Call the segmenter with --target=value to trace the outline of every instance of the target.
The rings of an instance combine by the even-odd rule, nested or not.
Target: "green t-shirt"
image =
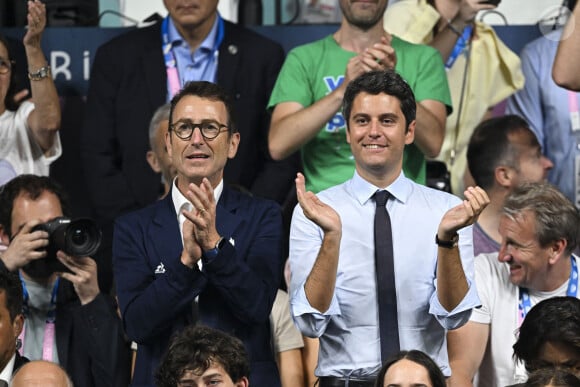
[[[306,108],[335,89],[342,83],[347,63],[356,53],[344,50],[337,43],[331,34],[326,38],[296,48],[290,51],[282,68],[269,101],[269,109],[282,102],[298,102]],[[306,178],[307,189],[316,192],[344,182],[352,177],[355,165],[349,145],[346,141],[346,123],[340,110],[331,119],[318,133],[316,137],[302,147],[301,151],[304,170]],[[451,108],[451,100],[443,63],[439,52],[428,46],[412,44],[393,36],[392,45],[397,55],[397,63],[395,69],[410,85],[418,102],[424,100],[438,100]],[[413,143],[405,147],[403,170],[407,177],[421,184],[425,184],[425,159],[423,154]]]

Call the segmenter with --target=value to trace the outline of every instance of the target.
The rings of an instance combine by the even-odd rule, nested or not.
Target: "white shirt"
[[[0,373],[0,380],[5,380],[8,384],[11,380],[16,356],[14,353],[13,355],[2,371]]]
[[[34,106],[30,101],[24,101],[20,106],[16,112],[6,110],[0,116],[0,159],[4,160],[9,163],[12,168],[17,175],[26,174],[32,174],[44,176],[48,176],[50,164],[58,158],[62,153],[60,138],[57,132],[55,141],[50,150],[45,154],[40,147],[35,141],[26,121]]]
[[[317,196],[337,211],[342,221],[342,235],[335,291],[328,311],[322,314],[309,304],[304,291],[304,285],[320,249],[323,237],[322,230],[305,217],[299,205],[295,208],[292,220],[290,242],[291,285],[290,290],[292,312],[297,326],[307,336],[320,337],[319,361],[316,372],[317,376],[358,377],[374,376],[381,367],[374,255],[374,217],[376,206],[372,196],[379,189],[363,179],[356,173],[350,181],[320,192]],[[400,344],[401,349],[419,349],[430,355],[446,375],[450,375],[446,346],[445,330],[460,326],[468,321],[472,308],[479,305],[474,279],[472,236],[472,227],[460,229],[459,249],[469,289],[465,297],[453,311],[446,311],[438,301],[436,283],[437,248],[435,236],[444,213],[461,202],[457,197],[412,182],[402,174],[387,189],[392,195],[386,205],[391,218]]]

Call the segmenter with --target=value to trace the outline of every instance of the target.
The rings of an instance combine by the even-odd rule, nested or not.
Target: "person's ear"
[[[498,185],[505,188],[511,188],[513,184],[514,172],[515,172],[511,167],[503,166],[497,166],[494,171],[495,180]]]
[[[146,155],[146,159],[152,170],[156,172],[156,173],[160,173],[161,169],[159,161],[155,153],[151,150],[149,150]]]
[[[556,263],[564,257],[564,255],[567,245],[567,240],[565,239],[559,239],[555,241],[554,241],[549,244],[550,253],[549,262],[550,264],[554,264]]]
[[[10,238],[9,233],[6,232],[4,226],[0,225],[0,240],[3,245],[8,246],[10,242]]]
[[[236,133],[231,133],[229,140],[228,157],[230,159],[234,158],[237,152],[240,140],[240,133],[238,132],[234,132]]]
[[[12,323],[12,327],[15,340],[20,335],[23,329],[24,321],[24,317],[22,314],[18,314]]]
[[[408,145],[412,143],[413,143],[415,135],[416,121],[417,120],[414,120],[410,122],[408,127],[405,133],[405,144]]]
[[[235,387],[248,387],[249,385],[249,381],[247,377],[242,377],[239,381],[235,383]]]
[[[165,134],[165,141],[166,149],[170,157],[172,156],[172,147],[171,136],[171,132],[169,131],[168,130]]]

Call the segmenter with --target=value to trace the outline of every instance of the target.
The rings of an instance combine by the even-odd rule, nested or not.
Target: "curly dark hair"
[[[541,349],[546,342],[561,343],[580,354],[580,300],[574,297],[555,297],[538,302],[527,314],[519,330],[519,337],[513,346],[514,356],[517,360],[523,361],[529,373],[543,367],[543,363],[538,358]]]
[[[223,367],[234,383],[249,375],[250,368],[247,353],[241,340],[216,329],[205,326],[189,326],[173,337],[155,375],[155,382],[158,387],[175,387],[182,376],[187,370],[200,374],[213,365],[218,364]]]
[[[435,362],[426,354],[424,352],[417,350],[412,350],[406,351],[404,350],[386,360],[378,374],[375,383],[375,387],[383,387],[386,373],[390,367],[399,361],[405,359],[421,365],[426,369],[433,387],[446,387],[446,381],[442,372]]]

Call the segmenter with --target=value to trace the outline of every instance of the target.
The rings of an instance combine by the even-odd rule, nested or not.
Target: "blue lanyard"
[[[167,74],[167,77],[171,94],[169,99],[179,91],[183,82],[180,80],[177,67],[177,61],[173,49],[173,45],[169,37],[169,15],[162,21],[161,31],[163,47],[162,47]],[[206,64],[206,70],[204,70],[201,80],[207,80],[208,75],[205,73],[211,61],[217,61],[219,53],[219,49],[224,37],[225,25],[223,20],[219,14],[217,14],[218,21],[217,30],[217,35],[212,49],[213,55],[208,60]]]
[[[518,316],[519,320],[519,326],[523,322],[524,318],[532,307],[528,289],[520,287],[519,290]],[[571,271],[566,295],[570,297],[577,297],[578,291],[578,269],[575,258],[571,255]]]
[[[55,322],[55,316],[57,293],[58,287],[59,285],[60,277],[57,277],[53,286],[52,293],[51,291],[50,307],[47,313],[46,322]],[[20,278],[23,292],[23,314],[28,317],[29,314],[29,294],[24,280],[21,273],[18,274]]]
[[[53,350],[55,338],[56,303],[58,286],[59,286],[60,277],[56,278],[51,294],[50,305],[45,321],[42,349],[42,359],[48,361],[53,361]],[[26,285],[21,273],[19,273],[23,291],[23,312],[25,316],[29,316],[29,294],[27,290]],[[19,353],[23,356],[24,348],[24,341],[26,337],[26,324],[25,324],[19,336],[22,344],[21,348],[19,349]]]
[[[458,38],[456,43],[445,65],[446,68],[449,69],[451,68],[458,57],[460,55],[468,49],[468,44],[471,38],[472,33],[473,29],[472,25],[469,25],[464,28],[462,35]]]

